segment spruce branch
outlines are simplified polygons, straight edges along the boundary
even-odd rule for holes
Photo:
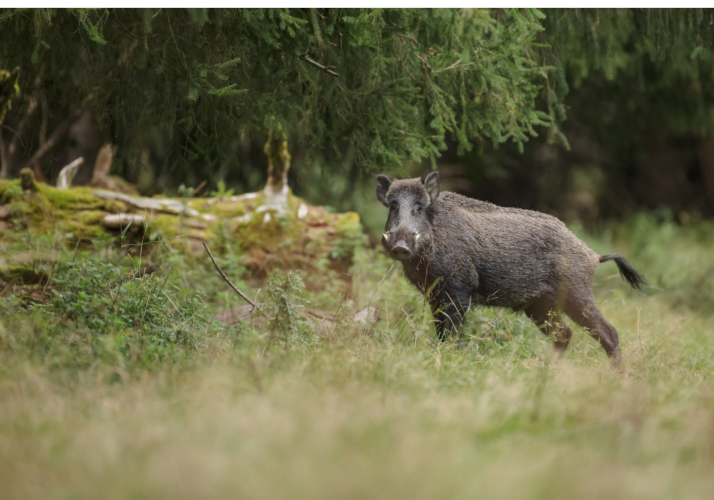
[[[134,38],[138,40],[144,40],[144,38],[138,36],[129,31],[118,19],[116,15],[115,14],[112,18],[122,29],[124,31],[128,34]]]
[[[174,34],[172,28],[169,14],[167,11],[167,18],[168,24],[173,41],[180,58],[188,74],[189,73],[190,75],[190,72],[186,63],[185,58],[185,57],[179,48]]]

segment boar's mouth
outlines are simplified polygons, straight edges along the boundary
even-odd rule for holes
[[[390,251],[390,255],[395,259],[400,261],[409,259],[412,255],[411,251],[405,241],[401,240],[394,245]]]
[[[385,232],[383,235],[384,240],[389,251],[391,257],[397,260],[402,261],[407,260],[414,256],[415,252],[407,242],[405,238],[391,238],[390,232]],[[414,239],[414,243],[419,242],[420,234],[416,232],[413,235]],[[396,240],[390,247],[390,239]]]

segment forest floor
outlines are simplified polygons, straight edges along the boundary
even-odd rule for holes
[[[57,297],[42,305],[26,307],[15,296],[0,297],[0,498],[227,497],[276,498],[316,497],[443,498],[449,497],[568,498],[711,498],[714,487],[714,223],[704,221],[681,226],[643,214],[590,235],[572,228],[600,254],[619,252],[650,280],[644,294],[629,289],[612,262],[600,265],[594,286],[598,305],[620,334],[625,367],[614,373],[599,345],[579,328],[563,360],[554,362],[551,343],[522,315],[485,307],[471,312],[461,346],[436,342],[424,299],[406,283],[397,267],[377,250],[358,250],[351,269],[352,287],[330,270],[302,275],[307,291],[294,279],[273,273],[269,287],[241,279],[241,257],[226,255],[218,263],[242,290],[266,304],[270,327],[255,321],[231,328],[211,318],[217,311],[244,304],[221,280],[205,256],[186,256],[168,250],[152,257],[163,269],[141,280],[120,282],[132,262],[110,250],[78,254],[71,268],[72,249],[64,250],[53,280]],[[300,314],[299,304],[335,313],[342,319],[328,328],[317,329]],[[367,305],[380,307],[382,320],[375,325],[354,324],[347,314]]]

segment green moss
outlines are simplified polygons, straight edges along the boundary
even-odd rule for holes
[[[103,222],[104,218],[107,214],[105,212],[97,210],[83,210],[85,211],[74,212],[74,217],[73,217],[76,221],[86,225],[95,225],[99,228],[103,227]]]
[[[236,239],[240,241],[242,249],[257,245],[269,252],[277,250],[278,246],[288,238],[294,238],[302,232],[303,228],[301,223],[287,225],[281,223],[273,218],[269,222],[263,223],[264,213],[253,213],[249,222],[238,225],[235,230]]]
[[[211,213],[223,218],[232,218],[244,215],[252,212],[262,205],[263,201],[262,192],[255,197],[251,198],[239,197],[238,201],[232,201],[230,197],[225,197],[219,201],[214,201],[209,204],[207,200],[198,198],[189,200],[186,204],[191,208],[193,208],[203,213]]]
[[[109,179],[120,187],[123,192],[132,196],[139,196],[139,192],[137,191],[136,187],[121,177],[119,176],[109,176]]]
[[[209,222],[201,217],[189,218],[163,213],[151,221],[147,237],[170,239],[173,249],[190,253],[198,251],[196,241],[205,240],[218,244],[214,249],[238,249],[248,257],[248,266],[263,272],[266,266],[284,269],[293,268],[326,270],[334,265],[341,266],[351,258],[356,248],[366,243],[357,213],[334,214],[317,207],[311,208],[307,217],[297,220],[297,212],[303,200],[289,192],[287,214],[283,217],[277,217],[272,213],[269,221],[265,222],[266,212],[258,211],[263,199],[261,195],[250,199],[241,198],[233,202],[229,198],[209,204],[203,199],[186,200],[188,205],[202,213],[210,213],[217,216],[217,220]],[[10,205],[22,210],[12,210],[19,228],[36,235],[58,232],[71,233],[80,238],[94,239],[98,234],[110,231],[104,225],[105,216],[113,212],[127,212],[125,203],[106,200],[94,196],[88,188],[57,189],[38,182],[38,191],[29,194],[18,191],[19,181],[0,181],[0,196],[10,199]],[[142,237],[139,227],[130,231],[132,237]]]
[[[335,238],[331,254],[332,258],[337,259],[351,258],[357,248],[365,246],[367,242],[358,214],[354,212],[349,212],[340,214],[333,214],[334,219],[333,223],[337,231],[337,237]]]
[[[22,194],[22,190],[20,186],[20,179],[10,180],[11,181],[4,180],[0,180],[0,204],[6,204],[20,198]]]
[[[58,189],[43,183],[36,183],[37,192],[14,194],[19,186],[19,181],[2,181],[0,185],[0,195],[6,202],[10,202],[12,217],[32,234],[44,234],[54,231],[57,227],[63,232],[70,232],[80,237],[91,237],[99,231],[104,230],[102,218],[109,213],[124,212],[128,209],[122,201],[105,200],[94,196],[91,190],[86,188]]]
[[[106,231],[103,222],[107,213],[99,210],[82,210],[80,211],[60,211],[56,212],[55,217],[56,223],[63,233],[71,233],[80,238],[87,238],[91,239],[100,232]]]
[[[301,198],[294,196],[291,189],[289,187],[288,192],[288,210],[292,213],[296,213],[299,208],[300,204],[305,202]]]
[[[206,209],[202,209],[207,213],[211,213],[223,218],[231,218],[244,215],[246,212],[246,204],[242,202],[236,202],[225,201],[212,204]],[[203,208],[199,207],[196,209],[200,210]]]
[[[204,236],[204,232],[190,227],[191,220],[174,215],[162,214],[160,216],[150,222],[150,226],[159,232],[162,238],[172,238],[183,235],[200,237]],[[181,223],[183,220],[183,226]]]
[[[39,193],[44,196],[47,200],[54,208],[62,210],[69,209],[79,210],[84,209],[100,209],[112,213],[127,212],[127,207],[125,203],[117,200],[105,200],[94,195],[91,189],[84,187],[76,187],[69,189],[59,189],[43,183],[37,183]]]

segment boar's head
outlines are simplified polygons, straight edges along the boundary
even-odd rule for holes
[[[418,179],[392,180],[385,175],[378,175],[377,197],[389,210],[388,218],[382,240],[383,245],[393,258],[402,261],[422,256],[431,245],[432,241],[431,219],[434,204],[439,196],[440,188],[439,174],[433,171],[424,180]]]

